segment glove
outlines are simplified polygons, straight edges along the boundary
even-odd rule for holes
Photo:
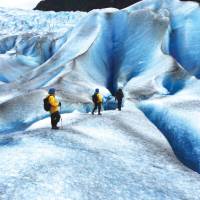
[[[59,102],[59,106],[61,107],[61,102]]]

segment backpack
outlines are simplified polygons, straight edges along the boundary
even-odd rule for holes
[[[95,103],[97,103],[98,99],[97,94],[96,93],[92,95],[92,101]]]
[[[43,99],[44,107],[45,112],[46,111],[50,111],[51,106],[49,102],[49,96]]]
[[[124,96],[122,91],[117,91],[116,94],[116,96],[115,96],[117,100],[122,100]]]

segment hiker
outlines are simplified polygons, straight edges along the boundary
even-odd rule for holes
[[[103,101],[103,97],[102,96],[99,92],[99,89],[96,89],[94,95],[93,93],[92,99],[94,103],[94,108],[92,112],[93,116],[94,114],[94,113],[98,107],[98,115],[101,115],[101,106]]]
[[[119,111],[121,111],[122,104],[122,100],[124,96],[122,89],[121,88],[117,90],[115,97],[115,102],[117,99],[117,103],[118,105],[117,106]]]
[[[59,126],[58,128],[57,124],[60,120],[61,117],[59,111],[58,112],[58,107],[62,105],[61,104],[55,97],[55,90],[54,88],[50,88],[48,94],[49,92],[48,98],[47,96],[48,100],[48,101],[50,105],[50,110],[49,110],[51,114],[51,121],[52,129],[59,129]]]

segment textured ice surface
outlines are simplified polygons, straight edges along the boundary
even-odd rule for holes
[[[12,135],[1,137],[0,159],[0,198],[3,200],[20,200],[27,199],[31,200],[42,199],[54,200],[61,199],[85,200],[102,199],[118,200],[143,199],[155,199],[159,200],[168,199],[194,199],[198,200],[200,197],[199,182],[199,175],[184,167],[175,157],[169,145],[162,134],[150,123],[140,111],[135,108],[132,103],[133,111],[126,110],[121,112],[115,111],[104,112],[102,116],[74,113],[63,116],[64,125],[64,129],[57,132],[49,130],[48,125],[43,121],[36,123],[29,131],[23,132],[18,132]],[[140,125],[145,123],[145,127]]]
[[[188,71],[198,77],[200,72],[199,66],[200,64],[199,56],[200,52],[199,48],[200,34],[200,26],[198,25],[200,20],[200,11],[198,3],[190,1],[186,2],[182,2],[178,0],[147,0],[139,3],[126,9],[132,11],[144,9],[150,9],[160,13],[163,16],[168,16],[170,20],[170,25],[168,34],[166,36],[165,40],[167,40],[165,48],[165,52],[171,55]]]
[[[48,12],[0,9],[0,131],[1,135],[0,142],[0,195],[4,200],[18,199],[91,199],[200,199],[199,175],[183,166],[175,157],[166,141],[168,140],[177,158],[193,170],[200,172],[200,153],[199,148],[200,128],[198,124],[200,88],[199,77],[200,56],[199,47],[199,21],[200,11],[198,4],[191,2],[181,2],[177,0],[145,0],[137,4],[122,10],[113,9],[95,10],[88,13]],[[112,96],[118,87],[122,87],[125,94],[125,111],[120,115],[115,111],[104,112],[105,116],[101,118],[80,114],[66,115],[63,119],[65,130],[54,133],[49,128],[49,114],[43,111],[42,99],[46,96],[49,87],[55,87],[57,91],[57,97],[62,103],[62,113],[69,113],[74,112],[89,113],[92,108],[91,96],[95,88],[99,88],[104,97],[104,109],[114,108],[114,100]],[[135,105],[143,111],[147,118],[135,108]]]
[[[147,101],[140,104],[141,109],[146,115],[164,134],[168,140],[178,158],[184,163],[193,169],[199,172],[200,170],[200,162],[199,158],[200,150],[199,151],[200,139],[199,130],[200,126],[198,121],[200,116],[199,112],[199,108],[200,104],[199,99],[196,95],[192,95],[191,91],[185,90],[174,96],[167,97],[161,100],[157,100]],[[194,86],[193,92],[196,91]]]

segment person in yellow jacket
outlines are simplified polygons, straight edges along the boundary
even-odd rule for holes
[[[59,111],[59,106],[61,106],[61,104],[55,97],[55,90],[54,88],[50,88],[48,94],[49,92],[48,100],[50,105],[51,121],[52,129],[59,129],[59,126],[58,128],[57,124],[60,120],[61,117]]]
[[[98,115],[101,115],[101,106],[103,101],[103,97],[102,96],[99,92],[99,89],[96,89],[94,94],[93,94],[92,98],[94,105],[94,107],[92,113],[94,116],[94,113],[98,107]]]

